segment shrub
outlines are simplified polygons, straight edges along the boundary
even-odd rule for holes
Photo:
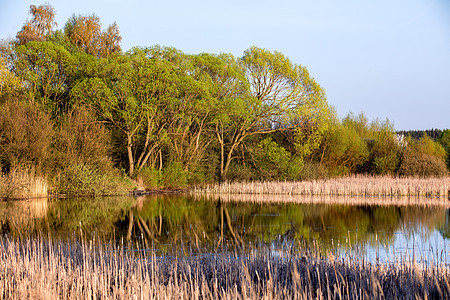
[[[435,176],[439,177],[447,175],[448,173],[445,163],[445,151],[440,145],[432,140],[427,136],[425,136],[416,142],[410,139],[407,140],[407,146],[403,152],[401,164],[398,173],[402,176],[420,176],[422,177]]]
[[[8,172],[15,165],[32,165],[39,169],[45,164],[49,157],[51,141],[53,134],[53,128],[48,115],[32,103],[26,103],[15,100],[8,100],[0,105],[0,155],[1,165],[4,171]]]
[[[356,172],[358,168],[367,162],[369,155],[367,143],[361,138],[354,124],[349,124],[347,119],[347,122],[343,124],[334,124],[327,130],[319,152],[321,157],[320,162],[324,167],[329,170],[330,175],[336,176],[345,175]]]
[[[255,170],[252,168],[247,164],[240,164],[233,162],[235,163],[231,163],[229,169],[227,177],[230,181],[248,181],[255,180],[257,179],[255,175]]]
[[[181,163],[176,161],[172,161],[167,167],[163,168],[162,173],[160,184],[162,187],[167,188],[184,187],[187,185],[188,181],[188,175],[186,171],[184,171]]]
[[[62,194],[82,196],[98,196],[103,195],[126,194],[131,187],[129,183],[124,177],[113,173],[101,173],[96,167],[87,165],[70,165],[60,174],[55,187],[55,192]]]
[[[142,182],[144,188],[155,188],[159,186],[159,184],[161,176],[161,171],[154,169],[156,168],[150,167],[143,167],[138,173],[137,178],[138,182]]]
[[[291,154],[282,147],[272,140],[272,138],[268,137],[259,142],[258,146],[251,152],[254,152],[255,163],[258,169],[261,179],[274,179],[272,178],[284,179],[288,176],[291,157]]]
[[[103,123],[98,122],[94,113],[84,106],[75,107],[64,116],[56,134],[53,146],[53,161],[57,168],[63,169],[71,165],[87,165],[94,166],[103,171],[110,171],[112,167],[112,162],[109,154],[109,150],[111,143],[110,135]]]

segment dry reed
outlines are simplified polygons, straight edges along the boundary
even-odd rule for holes
[[[349,257],[335,259],[331,253],[327,258],[290,252],[277,253],[261,250],[244,253],[219,253],[185,257],[158,257],[147,255],[142,251],[125,251],[123,245],[106,244],[91,242],[72,243],[52,242],[41,238],[16,241],[6,237],[0,237],[0,298],[5,299],[192,299],[368,299],[397,299],[450,298],[450,282],[448,265],[439,263],[425,267],[412,261],[394,262],[382,264],[359,261]]]
[[[7,199],[13,199],[34,198],[47,197],[48,193],[47,179],[37,175],[33,169],[21,168],[13,168],[9,173],[0,175],[0,198]]]
[[[195,189],[194,193],[233,194],[252,194],[285,195],[320,196],[387,196],[430,197],[448,197],[450,188],[450,177],[436,178],[404,178],[384,176],[377,177],[360,175],[355,176],[325,180],[300,181],[296,182],[281,181],[277,182],[237,182],[217,184]]]
[[[432,207],[448,207],[450,203],[447,198],[439,197],[431,197],[427,198],[423,197],[379,196],[309,196],[297,195],[275,194],[218,194],[214,193],[202,194],[197,193],[192,195],[197,199],[205,199],[214,201],[231,202],[243,202],[267,204],[272,203],[286,203],[309,204],[357,205],[362,206],[372,205],[383,206],[409,206]]]

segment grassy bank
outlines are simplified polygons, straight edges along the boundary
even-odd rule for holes
[[[290,253],[279,253],[275,255],[265,251],[253,252],[239,255],[215,254],[200,256],[159,258],[124,251],[123,247],[106,244],[95,246],[91,243],[76,243],[48,242],[42,239],[15,241],[4,237],[0,238],[0,294],[2,299],[88,299],[92,298],[105,299],[272,299],[307,299],[326,298],[363,299],[401,299],[450,298],[450,282],[448,265],[439,264],[425,267],[406,260],[401,263],[373,264],[351,258],[335,259],[330,255],[326,258],[321,258],[313,253],[294,254]]]
[[[321,196],[402,196],[425,197],[448,197],[450,188],[450,177],[434,178],[404,178],[384,176],[351,176],[347,177],[324,180],[312,180],[291,182],[287,181],[265,182],[227,182],[220,184],[211,185],[200,189],[194,191],[200,193],[215,194],[253,194],[286,195]]]

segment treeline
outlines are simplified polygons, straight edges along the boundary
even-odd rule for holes
[[[412,130],[404,131],[406,130],[398,131],[397,130],[397,134],[406,136],[410,136],[413,139],[418,140],[426,135],[435,141],[439,139],[441,136],[443,132],[443,130],[439,129],[432,129],[428,130]]]
[[[29,7],[31,17],[12,41],[2,41],[0,67],[0,160],[2,171],[6,174],[14,169],[25,168],[48,178],[54,191],[65,193],[104,193],[113,186],[123,186],[130,178],[145,188],[176,187],[225,180],[264,180],[279,179],[294,180],[361,173],[436,176],[446,175],[445,158],[449,150],[449,131],[444,131],[439,145],[426,136],[417,141],[410,139],[399,141],[390,122],[368,121],[363,115],[355,116],[351,114],[341,121],[327,103],[324,91],[309,74],[305,67],[295,64],[282,54],[255,47],[248,48],[239,59],[230,54],[203,54],[190,55],[169,47],[136,47],[124,54],[120,47],[121,35],[115,22],[104,31],[97,15],[73,15],[60,30],[55,29],[54,10],[50,5],[33,6]]]

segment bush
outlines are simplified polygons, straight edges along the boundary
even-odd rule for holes
[[[255,149],[253,149],[253,155],[255,159],[255,163],[258,169],[258,173],[261,179],[285,179],[291,175],[289,171],[296,173],[294,169],[290,170],[291,153],[287,151],[281,146],[279,145],[269,137],[259,142]]]
[[[228,172],[227,178],[231,181],[250,181],[255,180],[257,179],[255,175],[255,170],[252,168],[247,164],[245,165],[232,162],[230,165]]]
[[[402,176],[419,176],[423,177],[434,176],[440,177],[448,174],[447,168],[445,162],[445,151],[440,145],[432,140],[427,136],[425,136],[416,142],[410,139],[407,140],[407,145],[403,152],[401,164],[398,173]]]
[[[120,194],[126,194],[131,188],[129,183],[122,175],[111,173],[101,173],[96,167],[87,165],[71,165],[63,170],[59,177],[55,187],[55,192],[68,195],[87,196],[115,195]]]
[[[446,166],[443,160],[435,156],[429,155],[422,153],[417,153],[409,151],[404,154],[401,165],[399,169],[399,175],[404,176],[414,176],[427,177],[434,176],[439,177],[446,176],[448,173]]]
[[[143,167],[138,173],[137,178],[138,182],[142,182],[144,188],[148,189],[157,188],[159,185],[160,180],[161,176],[161,172],[152,167]]]
[[[64,116],[55,136],[55,140],[53,144],[53,162],[56,168],[62,169],[66,168],[70,165],[87,165],[94,166],[99,169],[106,172],[112,170],[112,162],[108,152],[111,145],[110,135],[103,123],[98,122],[94,113],[85,107],[80,107],[75,107]]]
[[[32,165],[39,170],[48,161],[53,133],[53,128],[48,115],[32,103],[20,102],[16,100],[8,100],[0,105],[0,158],[2,170],[7,172],[16,165]]]
[[[181,163],[180,162],[172,161],[167,167],[163,168],[162,173],[160,184],[161,187],[167,188],[184,187],[187,185],[188,181],[188,176],[187,172],[184,171]]]
[[[379,175],[393,175],[397,170],[399,166],[401,154],[401,150],[400,146],[396,141],[394,132],[387,127],[385,128],[381,128],[381,130],[374,133],[375,137],[371,145],[370,150],[370,168],[372,173]]]

